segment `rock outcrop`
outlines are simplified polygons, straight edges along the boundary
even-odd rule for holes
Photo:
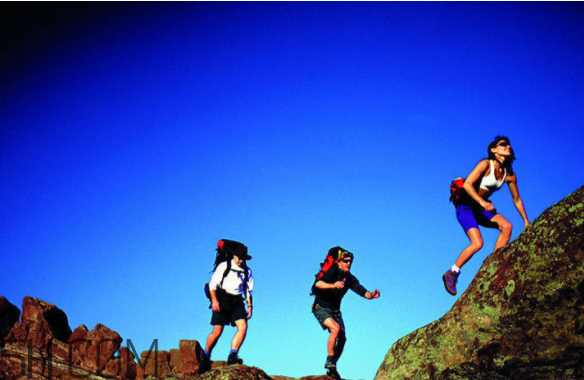
[[[93,330],[89,330],[83,325],[71,331],[66,314],[56,306],[41,300],[26,296],[23,301],[21,320],[10,318],[11,323],[6,325],[9,330],[4,339],[0,354],[0,379],[10,380],[23,378],[36,379],[77,379],[83,377],[91,378],[96,380],[104,378],[134,379],[136,375],[136,366],[133,355],[125,348],[121,347],[122,338],[114,331],[99,323]],[[12,309],[11,316],[16,315]]]
[[[67,315],[56,306],[41,300],[30,297],[24,297],[21,318],[19,309],[4,297],[0,295],[0,380],[49,380],[53,379],[66,380],[80,379],[101,380],[111,379],[124,380],[155,380],[159,379],[182,380],[297,380],[292,378],[277,376],[271,377],[259,368],[242,365],[228,365],[222,361],[214,362],[210,370],[200,374],[200,367],[203,351],[197,340],[180,340],[178,349],[158,351],[155,345],[148,351],[142,352],[139,358],[135,357],[131,350],[122,346],[123,339],[119,334],[102,324],[97,324],[91,331],[83,324],[72,330],[69,326]],[[326,376],[308,376],[298,380],[333,380]]]
[[[179,343],[179,348],[168,351],[146,351],[141,353],[137,374],[137,380],[152,378],[166,378],[189,379],[194,377],[200,373],[200,364],[202,360],[203,350],[200,345],[196,340],[181,340]]]
[[[516,241],[488,256],[475,278],[461,297],[442,318],[427,325],[398,340],[390,349],[377,372],[376,379],[490,379],[584,379],[584,186],[543,213]]]

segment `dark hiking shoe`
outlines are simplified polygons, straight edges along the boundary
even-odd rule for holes
[[[335,367],[327,369],[327,371],[326,375],[331,377],[335,379],[336,380],[342,380],[341,376],[337,370],[335,365]]]
[[[203,373],[210,370],[211,368],[211,361],[208,356],[204,353],[202,355],[200,364],[199,369],[199,373]]]
[[[327,357],[327,359],[324,366],[327,371],[326,375],[332,377],[337,380],[341,380],[341,377],[336,368],[336,364],[334,360],[334,357]]]
[[[327,358],[325,362],[324,368],[328,370],[329,369],[336,369],[336,363],[333,356],[327,356]]]
[[[228,365],[237,364],[243,364],[243,360],[240,358],[239,358],[237,353],[230,353],[228,357],[227,362]]]
[[[449,294],[453,295],[453,296],[457,294],[457,291],[456,286],[458,277],[460,273],[461,272],[455,272],[451,270],[449,270],[444,273],[442,277],[445,289]]]

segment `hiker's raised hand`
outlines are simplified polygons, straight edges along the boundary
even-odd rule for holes
[[[343,289],[345,286],[345,282],[343,281],[338,281],[333,284],[334,286],[334,288],[339,289]]]
[[[367,292],[366,297],[367,298],[371,300],[372,299],[376,299],[380,297],[380,293],[379,290],[376,289],[372,292]]]
[[[212,311],[216,312],[220,312],[221,311],[220,309],[220,305],[218,301],[212,301],[211,307]]]

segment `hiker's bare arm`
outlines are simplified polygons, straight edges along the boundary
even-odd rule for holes
[[[316,282],[315,287],[319,289],[343,289],[345,285],[344,281],[338,281],[334,283],[328,283],[321,280]]]
[[[492,203],[485,200],[481,197],[475,189],[473,185],[475,183],[483,176],[489,166],[489,160],[481,160],[475,167],[468,176],[467,176],[463,186],[468,195],[474,200],[482,207],[486,210],[490,211],[494,209]]]
[[[216,312],[220,312],[220,305],[217,298],[216,290],[210,290],[211,301],[211,305],[212,311]]]
[[[523,202],[520,196],[517,182],[517,178],[515,174],[514,174],[507,177],[506,181],[510,190],[514,204],[516,208],[523,220],[526,228],[529,224],[529,220],[527,216]]]

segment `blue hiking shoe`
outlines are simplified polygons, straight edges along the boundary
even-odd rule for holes
[[[444,273],[442,277],[444,285],[445,288],[448,293],[454,296],[458,293],[457,292],[456,286],[458,277],[460,273],[461,272],[455,272],[451,270],[449,270]]]

